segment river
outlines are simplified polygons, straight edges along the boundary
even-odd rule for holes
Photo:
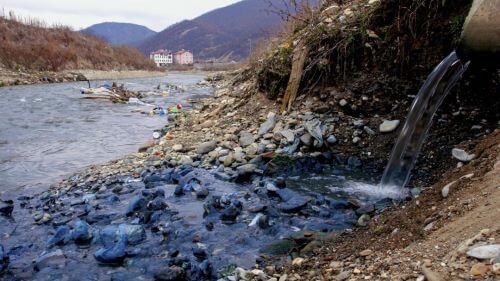
[[[36,192],[89,165],[103,163],[129,153],[136,152],[139,146],[152,138],[152,131],[163,127],[167,121],[165,117],[149,116],[132,111],[139,106],[128,104],[113,104],[106,101],[82,99],[79,88],[88,86],[87,82],[75,82],[73,83],[48,84],[8,87],[0,88],[0,194],[16,192]],[[172,105],[180,103],[189,108],[188,99],[197,96],[211,94],[211,88],[200,88],[195,85],[205,77],[201,75],[189,74],[168,74],[167,76],[146,78],[118,80],[119,84],[123,83],[128,89],[150,91],[161,83],[169,83],[186,87],[185,93],[163,97],[150,97],[146,99],[149,103]],[[105,81],[92,81],[93,87],[101,84]]]

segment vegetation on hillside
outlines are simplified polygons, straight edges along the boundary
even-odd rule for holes
[[[310,10],[294,18],[289,24],[289,32],[283,36],[279,46],[274,46],[253,66],[258,68],[258,86],[272,97],[276,97],[284,93],[291,70],[293,53],[303,46],[307,46],[309,50],[303,70],[301,89],[309,92],[322,86],[328,86],[351,82],[362,74],[365,81],[369,76],[376,80],[381,81],[388,77],[405,80],[410,83],[416,80],[418,84],[441,59],[457,46],[462,25],[471,3],[471,0],[444,1],[428,0],[389,0],[385,1],[375,0],[353,0],[349,1],[325,0],[321,9],[314,11]]]
[[[112,46],[98,38],[73,31],[69,27],[60,26],[48,27],[43,23],[34,19],[24,20],[12,14],[7,17],[0,17],[0,65],[13,70],[38,71],[56,71],[76,69],[123,70],[156,70],[156,65],[135,49],[123,46]]]

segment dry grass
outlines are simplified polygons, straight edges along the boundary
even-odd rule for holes
[[[0,60],[4,67],[15,70],[36,71],[57,71],[73,69],[123,70],[156,70],[156,65],[135,49],[123,46],[112,46],[97,38],[76,32],[67,27],[61,26],[55,26],[49,27],[42,22],[35,19],[22,19],[12,14],[7,17],[0,17],[0,53]]]

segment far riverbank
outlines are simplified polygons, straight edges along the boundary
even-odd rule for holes
[[[165,76],[167,72],[161,71],[131,70],[93,70],[89,69],[77,70],[67,70],[59,72],[30,72],[14,71],[2,68],[0,68],[0,87],[4,86],[21,85],[42,84],[92,80],[104,80],[125,79],[140,78]]]

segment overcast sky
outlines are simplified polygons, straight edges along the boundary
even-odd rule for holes
[[[124,22],[134,23],[144,25],[156,31],[159,31],[174,23],[178,22],[184,19],[191,19],[211,10],[238,2],[240,0],[0,0],[0,14],[2,7],[5,12],[14,11],[17,15],[33,17],[41,19],[47,23],[51,24],[55,23],[70,26],[76,29],[84,28],[96,23],[107,21]]]

